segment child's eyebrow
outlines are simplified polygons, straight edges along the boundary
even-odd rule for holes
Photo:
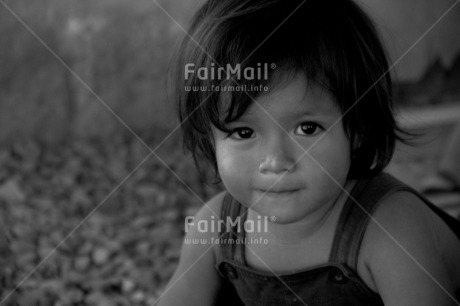
[[[296,118],[300,117],[313,116],[325,116],[332,115],[333,112],[331,108],[332,105],[324,105],[322,101],[320,100],[316,101],[312,101],[310,100],[307,104],[305,100],[302,100],[298,102],[298,106],[293,111],[288,114],[288,117]]]
[[[321,102],[316,102],[316,101],[311,105],[307,106],[303,105],[300,105],[296,110],[296,111],[291,114],[290,117],[294,118],[310,116],[325,116],[323,117],[335,116],[335,114],[334,105],[321,105]]]
[[[309,108],[307,109],[300,109],[297,111],[292,113],[290,117],[297,117],[312,116],[320,114],[321,114],[325,113],[317,109],[313,109]]]
[[[286,121],[294,121],[300,118],[307,117],[317,117],[319,116],[324,117],[333,116],[333,114],[325,109],[319,108],[310,108],[300,107],[294,111],[291,111],[283,116]],[[257,120],[257,115],[253,112],[245,112],[241,117],[234,121],[242,121],[253,121]],[[261,114],[265,114],[265,110],[261,110]]]
[[[324,109],[318,108],[320,109],[312,109],[300,110],[296,112],[293,112],[287,115],[285,120],[294,122],[300,119],[307,118],[309,117],[313,119],[325,119],[331,117],[335,117],[333,113]]]

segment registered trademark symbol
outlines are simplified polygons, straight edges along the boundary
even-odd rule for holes
[[[271,222],[275,222],[276,220],[276,216],[271,216],[270,219]]]
[[[274,63],[273,63],[270,65],[271,69],[275,69],[276,68],[276,64]]]

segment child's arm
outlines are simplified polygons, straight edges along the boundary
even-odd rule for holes
[[[211,243],[211,238],[218,238],[219,233],[207,232],[200,232],[197,228],[197,222],[201,220],[211,220],[212,216],[215,222],[219,219],[221,206],[224,193],[220,193],[209,201],[206,206],[203,206],[194,218],[194,226],[190,226],[185,239],[206,239],[206,243],[200,242],[196,244],[183,243],[179,264],[174,274],[160,298],[159,306],[202,305],[214,305],[214,301],[220,286],[220,277],[215,268],[215,253],[213,245]],[[207,227],[210,228],[210,223]]]
[[[375,213],[373,217],[378,223],[371,221],[367,230],[364,243],[366,247],[364,259],[385,305],[393,306],[404,305],[430,306],[435,305],[443,306],[452,305],[460,305],[454,302],[455,296],[452,282],[449,276],[448,266],[441,254],[441,241],[447,238],[440,231],[440,221],[421,200],[412,194],[400,192],[388,197]]]

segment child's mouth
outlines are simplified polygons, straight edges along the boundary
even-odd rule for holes
[[[292,195],[296,192],[298,191],[298,189],[284,190],[273,190],[269,189],[267,190],[257,190],[258,195],[261,197],[267,196],[272,197],[284,197]]]

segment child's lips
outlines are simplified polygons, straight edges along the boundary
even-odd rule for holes
[[[300,190],[298,189],[256,189],[257,193],[261,196],[281,197],[290,196]]]

